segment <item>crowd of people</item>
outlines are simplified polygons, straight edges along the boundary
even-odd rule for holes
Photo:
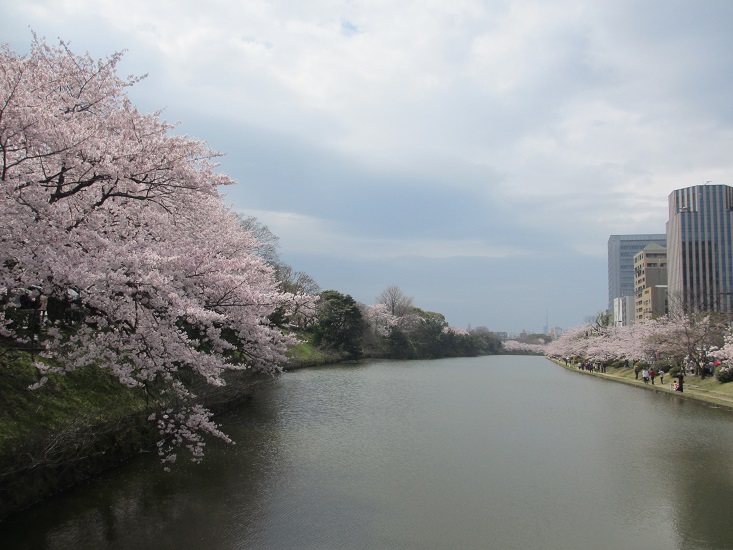
[[[581,370],[604,373],[606,372],[606,365],[601,362],[596,362],[592,363],[589,361],[582,361],[578,363],[578,368]]]
[[[661,369],[657,371],[653,368],[642,367],[640,371],[640,367],[637,363],[634,368],[635,375],[635,379],[639,379],[639,373],[641,372],[643,382],[647,385],[650,381],[653,386],[655,383],[655,378],[660,375],[660,381],[662,385],[664,382],[663,378],[665,373]]]
[[[661,369],[655,370],[653,367],[649,368],[645,366],[641,367],[638,363],[634,365],[635,380],[638,380],[640,373],[644,384],[650,384],[655,385],[655,379],[659,377],[660,384],[663,385],[664,381],[665,371]],[[670,390],[683,392],[684,371],[680,370],[673,381],[670,385]]]
[[[639,374],[644,384],[656,385],[655,380],[659,380],[660,385],[664,385],[664,378],[667,374],[664,370],[646,366],[636,363],[633,367],[635,375],[635,379],[639,381]],[[595,362],[580,360],[577,364],[579,370],[601,373],[606,373],[606,367],[605,363],[599,361]],[[674,391],[683,392],[684,386],[685,368],[683,367],[677,374],[673,376],[673,380],[670,384],[670,389]],[[569,358],[564,358],[565,366],[569,366],[573,361]],[[628,359],[624,366],[630,367]]]

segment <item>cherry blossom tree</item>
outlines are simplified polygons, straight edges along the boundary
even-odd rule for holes
[[[390,313],[388,307],[384,304],[380,303],[362,307],[363,318],[374,335],[386,338],[389,334],[392,327],[397,325],[399,319]]]
[[[216,171],[216,153],[200,141],[171,133],[173,126],[161,121],[159,113],[141,114],[131,103],[125,91],[140,80],[117,76],[120,53],[101,60],[73,53],[63,42],[52,47],[36,37],[28,55],[18,55],[6,46],[0,48],[0,289],[0,337],[15,346],[40,345],[45,359],[36,363],[41,376],[50,370],[67,371],[90,364],[110,371],[126,386],[142,388],[160,408],[151,416],[165,437],[160,452],[171,461],[175,445],[185,445],[196,460],[201,457],[206,432],[226,439],[183,381],[193,376],[215,385],[224,385],[223,373],[230,370],[278,371],[290,339],[267,321],[274,310],[302,311],[315,305],[312,295],[281,293],[271,267],[257,255],[258,243],[224,204],[218,188],[234,181]],[[40,309],[45,313],[23,317],[21,311]]]
[[[712,350],[711,354],[720,361],[729,365],[733,365],[733,327],[729,327],[725,332],[723,338],[723,345],[718,348],[719,349]]]
[[[592,326],[587,324],[565,330],[559,338],[555,339],[548,344],[545,349],[545,354],[552,357],[586,357],[588,338],[591,332]]]
[[[522,342],[515,340],[509,340],[503,343],[503,348],[506,352],[515,353],[525,353],[546,354],[546,344],[537,344]]]
[[[705,312],[693,312],[681,314],[665,319],[663,331],[658,331],[655,340],[657,355],[669,357],[678,364],[685,362],[692,363],[702,379],[707,375],[703,367],[720,349],[725,347],[725,336],[728,330],[726,317],[716,312],[707,311]]]
[[[468,330],[456,327],[450,326],[446,326],[441,330],[445,334],[453,334],[459,336],[467,336],[471,333]]]
[[[705,377],[705,370],[701,367],[713,357],[726,361],[733,359],[733,336],[724,317],[713,312],[695,312],[649,320],[626,326],[596,326],[587,325],[565,331],[562,336],[547,346],[546,355],[554,357],[578,357],[582,359],[607,363],[626,360],[653,363],[660,361],[680,365],[689,362],[694,364],[701,377]]]

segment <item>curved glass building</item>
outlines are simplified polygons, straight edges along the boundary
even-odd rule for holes
[[[731,311],[733,299],[733,187],[725,185],[714,185],[706,184],[675,190],[669,196],[669,219],[667,223],[668,293],[670,311],[699,311],[710,310]]]

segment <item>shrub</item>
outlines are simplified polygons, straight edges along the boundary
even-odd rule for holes
[[[733,381],[733,366],[728,366],[722,365],[716,370],[715,375],[716,379],[721,383],[725,383]]]
[[[658,361],[653,364],[654,369],[658,372],[662,371],[666,373],[670,372],[673,367],[674,366],[667,361]]]

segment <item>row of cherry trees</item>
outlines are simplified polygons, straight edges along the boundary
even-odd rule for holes
[[[610,363],[616,361],[642,362],[667,366],[692,364],[703,377],[706,371],[702,367],[713,359],[733,364],[733,334],[727,315],[715,312],[698,312],[663,317],[626,326],[606,326],[589,324],[565,331],[561,337],[549,343],[544,350],[547,356],[581,358],[594,362]]]
[[[125,92],[140,79],[118,77],[119,54],[100,60],[73,53],[66,45],[50,46],[36,37],[29,54],[21,56],[3,45],[0,52],[0,337],[6,347],[39,350],[39,386],[45,382],[47,371],[67,372],[90,364],[112,372],[125,386],[142,388],[160,410],[151,416],[167,439],[160,453],[173,460],[176,445],[185,445],[196,459],[201,456],[206,432],[226,439],[185,384],[192,376],[214,385],[224,384],[223,373],[232,370],[274,371],[283,363],[290,337],[270,320],[275,312],[283,326],[314,310],[316,298],[306,292],[284,291],[271,264],[261,257],[258,242],[244,222],[225,206],[219,189],[234,182],[215,170],[217,153],[200,141],[172,133],[173,127],[161,120],[159,113],[142,114],[133,106]]]

